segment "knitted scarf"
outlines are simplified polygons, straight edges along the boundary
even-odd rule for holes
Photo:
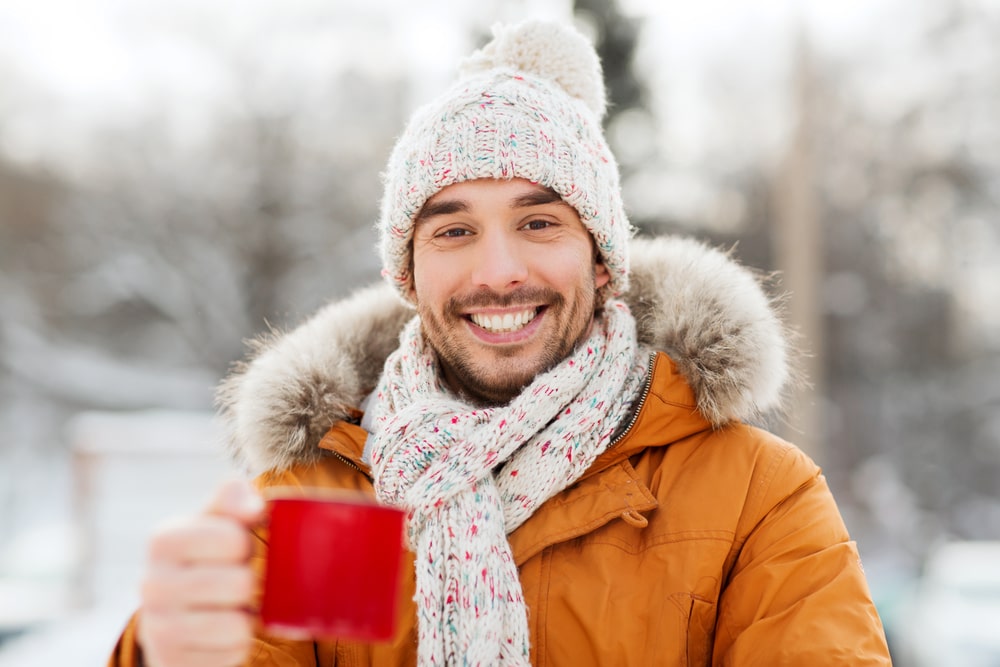
[[[436,357],[421,335],[419,318],[412,319],[401,334],[401,345],[388,359],[375,394],[371,456],[375,490],[380,501],[408,510],[408,537],[415,556],[420,665],[527,665],[529,644],[526,608],[507,535],[521,525],[542,503],[577,480],[609,444],[614,432],[628,415],[645,379],[646,357],[638,352],[634,319],[624,302],[608,301],[603,316],[596,319],[590,336],[556,367],[540,375],[506,406],[482,408],[472,406],[441,386]]]

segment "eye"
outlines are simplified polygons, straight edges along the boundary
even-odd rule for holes
[[[437,238],[458,238],[472,234],[469,230],[462,228],[448,228],[439,232],[434,236]]]
[[[546,229],[554,225],[554,223],[548,220],[542,219],[534,219],[526,223],[523,227],[524,229],[537,231]]]

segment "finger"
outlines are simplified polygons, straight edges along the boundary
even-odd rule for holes
[[[181,608],[236,608],[249,606],[253,602],[255,579],[250,567],[226,566],[186,567],[158,566],[152,569],[142,584],[143,607],[155,610],[165,610]]]
[[[207,514],[230,517],[238,520],[247,525],[252,525],[262,518],[265,506],[263,499],[250,482],[244,479],[230,479],[223,482],[216,490],[205,510]]]
[[[200,515],[166,524],[155,531],[149,542],[148,552],[150,564],[233,564],[247,561],[251,553],[252,543],[249,531],[240,523],[230,518],[210,515]]]
[[[161,612],[143,609],[141,631],[150,645],[176,650],[193,651],[216,651],[245,650],[249,645],[253,636],[253,621],[248,612],[234,610],[226,611],[175,611]]]
[[[249,641],[246,647],[216,650],[210,650],[174,648],[158,653],[154,652],[151,657],[156,661],[149,664],[153,667],[163,665],[167,667],[238,667],[245,664],[251,645]]]

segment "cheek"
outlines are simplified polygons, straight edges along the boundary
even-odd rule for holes
[[[414,274],[413,278],[409,287],[408,295],[412,303],[419,305],[430,298],[429,289],[420,278],[418,275]]]
[[[426,258],[421,257],[421,253],[417,252],[412,252],[410,260],[411,278],[410,284],[408,290],[408,295],[411,301],[416,304],[423,300],[429,298],[430,287],[428,284],[428,263]]]
[[[441,301],[443,295],[447,293],[452,287],[450,283],[454,279],[443,262],[436,265],[428,264],[426,258],[422,262],[419,258],[415,258],[409,295],[413,303],[429,305]]]
[[[543,248],[535,259],[535,267],[552,283],[571,287],[570,282],[575,284],[579,281],[589,282],[592,275],[595,285],[595,289],[602,287],[610,281],[610,274],[606,266],[596,258],[588,239],[577,244],[560,249],[550,248]]]

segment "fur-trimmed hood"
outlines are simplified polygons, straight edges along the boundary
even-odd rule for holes
[[[767,297],[758,275],[734,262],[727,254],[688,238],[664,237],[631,241],[631,290],[623,296],[636,318],[640,341],[668,354],[691,386],[702,414],[714,427],[735,420],[751,420],[778,408],[789,376],[789,340],[773,299]],[[317,444],[334,422],[357,415],[357,407],[376,384],[386,358],[397,347],[399,333],[415,311],[382,282],[326,306],[292,332],[273,332],[251,342],[251,353],[219,387],[218,402],[229,427],[229,444],[238,459],[254,472],[317,460],[321,454]]]

